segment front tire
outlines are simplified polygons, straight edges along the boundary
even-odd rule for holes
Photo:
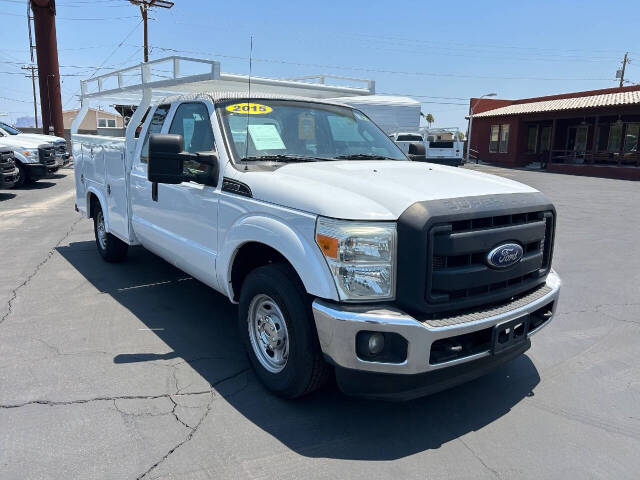
[[[14,185],[14,188],[20,188],[24,186],[25,184],[29,183],[29,179],[28,174],[25,167],[21,164],[16,162],[16,165],[18,169],[18,179]]]
[[[94,212],[93,216],[94,220],[94,232],[97,249],[104,260],[108,262],[120,262],[126,257],[128,250],[128,245],[116,237],[106,231],[106,228],[103,211],[100,205],[97,201],[94,207]]]
[[[240,297],[239,316],[239,327],[249,359],[257,375],[265,386],[278,396],[291,399],[308,394],[321,387],[326,381],[329,369],[322,357],[314,325],[310,299],[294,270],[283,264],[270,264],[256,269],[248,275],[243,285]]]

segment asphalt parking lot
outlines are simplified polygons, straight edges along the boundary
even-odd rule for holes
[[[558,313],[552,324],[533,338],[533,348],[513,362],[483,378],[435,395],[403,404],[348,399],[331,387],[299,402],[282,401],[266,393],[250,370],[235,330],[236,309],[226,299],[143,249],[133,249],[126,263],[115,265],[102,262],[94,245],[92,223],[74,213],[73,170],[62,169],[57,176],[21,190],[0,191],[0,479],[270,478],[427,479],[452,478],[637,478],[640,467],[640,218],[640,187],[638,183],[485,167],[478,168],[527,183],[551,196],[559,213],[554,265],[564,282]]]

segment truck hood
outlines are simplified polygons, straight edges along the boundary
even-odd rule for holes
[[[270,172],[245,172],[237,178],[250,186],[254,198],[264,201],[328,217],[358,220],[395,220],[410,206],[416,202],[440,199],[479,196],[479,195],[536,192],[533,188],[504,178],[466,169],[409,161],[326,161],[322,162],[289,164]]]
[[[44,143],[50,143],[50,139],[48,142],[25,136],[21,135],[9,135],[11,136],[0,137],[0,146],[4,146],[10,148],[36,148]]]
[[[17,137],[27,139],[27,138],[36,140],[42,143],[54,143],[65,142],[67,141],[63,138],[55,136],[40,134],[22,133],[13,137]]]

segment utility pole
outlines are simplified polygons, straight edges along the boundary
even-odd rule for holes
[[[144,38],[143,55],[144,63],[147,63],[149,59],[148,57],[149,53],[148,42],[148,10],[153,7],[158,7],[168,9],[173,7],[174,3],[170,1],[160,0],[129,0],[131,4],[138,5],[141,13],[143,24],[144,33],[143,34]]]
[[[623,88],[624,81],[624,77],[627,63],[629,63],[628,56],[628,52],[626,52],[622,63],[622,68],[620,72],[620,81],[619,86]]]
[[[54,134],[63,138],[64,134],[59,68],[55,17],[56,13],[55,0],[30,0],[29,4],[33,12],[36,46],[42,124],[44,134]]]
[[[26,65],[21,67],[21,69],[30,71],[30,75],[25,75],[28,77],[30,76],[32,80],[33,98],[34,112],[35,124],[35,128],[39,128],[38,123],[38,113],[37,108],[36,93],[35,78],[36,76],[35,71],[37,67],[32,64],[30,65]]]

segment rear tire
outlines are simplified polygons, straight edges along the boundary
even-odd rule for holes
[[[295,271],[285,264],[270,264],[256,269],[248,275],[243,285],[240,297],[239,316],[239,330],[251,363],[258,377],[267,388],[280,397],[292,399],[308,394],[319,388],[326,382],[330,369],[323,359],[316,333],[311,307],[311,301]]]
[[[94,224],[94,232],[97,249],[104,260],[108,262],[120,262],[126,258],[128,250],[128,245],[116,237],[106,231],[104,216],[100,203],[96,201],[94,204],[93,214]]]

